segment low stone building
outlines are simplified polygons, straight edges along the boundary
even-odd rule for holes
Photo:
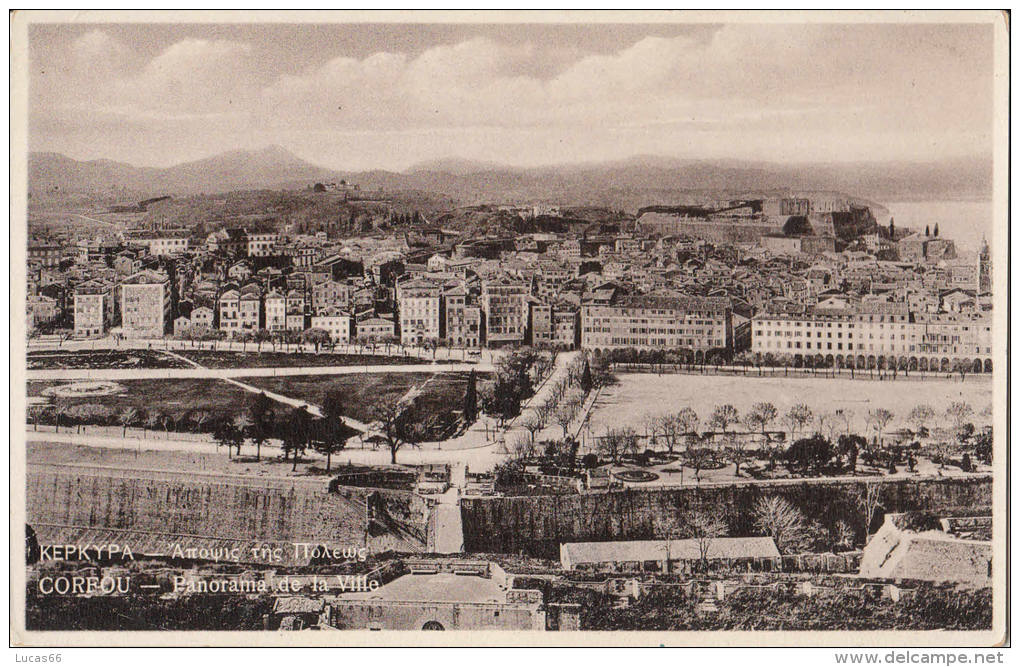
[[[565,543],[560,545],[561,563],[564,570],[582,570],[612,572],[623,571],[641,571],[664,572],[685,571],[693,563],[702,559],[701,545],[697,539],[680,539],[676,540],[645,540]],[[710,563],[722,561],[729,563],[743,560],[778,559],[780,555],[772,537],[718,537],[708,541],[705,557]]]
[[[861,557],[860,576],[869,578],[921,580],[939,582],[952,582],[980,586],[990,585],[992,576],[992,541],[974,538],[973,530],[968,537],[961,537],[951,526],[959,520],[921,522],[907,514],[887,514],[883,526],[871,537]]]
[[[410,572],[370,592],[348,593],[329,600],[329,623],[337,629],[407,630],[546,630],[546,617],[541,590],[513,589],[513,578],[495,563],[454,559],[407,561]]]

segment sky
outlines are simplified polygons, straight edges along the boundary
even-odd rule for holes
[[[112,159],[142,166],[167,166],[231,150],[280,145],[312,163],[341,170],[402,169],[422,161],[453,157],[527,166],[611,160],[650,154],[683,158],[761,160],[783,163],[930,159],[992,155],[992,26],[988,24],[625,24],[405,25],[391,24],[275,25],[35,24],[29,32],[29,149],[59,152],[77,159]]]

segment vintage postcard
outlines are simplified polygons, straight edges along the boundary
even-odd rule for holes
[[[138,646],[526,646],[530,645],[980,647],[984,655],[1007,640],[1008,12],[12,12],[11,16],[11,645],[15,647]]]

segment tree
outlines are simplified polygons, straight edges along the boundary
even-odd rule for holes
[[[946,411],[946,416],[953,424],[955,430],[959,431],[967,420],[973,413],[971,406],[967,403],[957,401],[950,404]]]
[[[685,407],[678,412],[675,416],[676,421],[681,433],[685,435],[694,434],[698,428],[699,422],[699,418],[695,410],[689,407]]]
[[[939,440],[932,445],[933,453],[933,460],[937,459],[940,465],[940,470],[945,469],[947,463],[950,459],[953,449],[950,443],[942,440]]]
[[[538,432],[542,430],[545,426],[544,422],[540,418],[534,411],[533,411],[521,420],[520,425],[529,432],[531,442],[534,443]]]
[[[700,472],[715,460],[714,453],[709,449],[702,447],[688,447],[685,451],[684,457],[686,466],[695,470],[696,481],[700,484]]]
[[[507,446],[506,452],[509,456],[511,461],[522,461],[532,457],[535,452],[535,445],[532,439],[522,434],[518,434]]]
[[[769,402],[757,402],[751,408],[745,417],[752,423],[756,425],[764,437],[769,426],[778,417],[778,412],[775,406]]]
[[[870,534],[871,526],[877,509],[882,506],[882,496],[884,492],[884,486],[882,482],[872,481],[864,483],[863,488],[858,490],[855,498],[856,504],[861,512],[864,523],[864,529],[865,535]]]
[[[326,471],[331,471],[331,459],[332,455],[342,450],[346,443],[347,428],[343,415],[345,404],[343,393],[335,389],[328,392],[325,397],[322,410],[323,414],[319,430],[319,438],[316,439],[315,448],[319,453],[325,454],[327,458]]]
[[[812,469],[818,470],[830,461],[832,456],[831,444],[823,437],[817,435],[810,438],[799,439],[789,446],[785,454],[788,466],[797,466],[804,474]]]
[[[161,426],[164,422],[163,414],[158,411],[152,411],[145,417],[145,428],[150,431],[155,430]]]
[[[914,426],[915,437],[919,437],[923,429],[927,430],[929,425],[934,421],[936,414],[934,408],[926,404],[918,404],[912,408],[906,419]]]
[[[290,417],[283,429],[282,438],[282,443],[285,461],[290,454],[293,458],[292,471],[296,469],[299,456],[305,452],[311,437],[312,416],[309,412],[307,406],[301,406],[293,409],[290,413]]]
[[[240,457],[241,447],[248,436],[252,425],[252,421],[248,415],[243,413],[235,416],[233,422],[233,428],[236,433],[234,440],[236,446],[237,454]]]
[[[761,497],[755,504],[753,510],[753,521],[756,529],[768,536],[772,537],[780,551],[787,553],[797,550],[803,543],[807,537],[807,527],[805,517],[801,511],[784,498],[777,496]]]
[[[873,424],[876,430],[880,445],[882,441],[882,435],[885,429],[895,416],[892,412],[884,408],[878,408],[869,412],[868,419]]]
[[[123,429],[122,437],[126,437],[126,432],[127,428],[138,420],[139,416],[139,411],[133,407],[127,407],[121,411],[118,417]]]
[[[974,447],[976,457],[985,464],[990,465],[992,461],[992,430],[990,427],[982,430],[975,438]]]
[[[727,441],[726,448],[727,456],[731,462],[735,463],[735,476],[740,476],[740,467],[742,463],[751,460],[751,455],[747,452],[748,442],[746,438],[734,436],[729,436]]]
[[[708,555],[714,541],[728,534],[728,527],[725,521],[713,512],[702,510],[686,511],[681,518],[682,530],[686,537],[695,541],[698,548],[702,571],[708,571]]]
[[[836,434],[841,424],[839,416],[833,413],[827,414],[821,413],[817,416],[818,428],[819,432],[823,432],[827,434],[827,439],[831,442],[836,442]]]
[[[319,328],[310,328],[303,332],[301,339],[303,343],[309,344],[313,344],[315,352],[318,353],[321,347],[329,344],[331,340],[329,333],[323,329]]]
[[[833,536],[834,549],[835,551],[852,549],[854,540],[854,532],[850,524],[841,519],[836,522],[833,531]]]
[[[679,443],[681,438],[684,434],[683,427],[677,414],[668,414],[662,416],[659,420],[658,425],[658,429],[666,442],[669,454],[673,454],[675,448]]]
[[[866,440],[862,437],[858,435],[840,435],[838,442],[838,454],[846,458],[848,468],[851,474],[855,474],[857,461],[861,449],[867,446]]]
[[[228,459],[231,455],[231,450],[238,438],[232,421],[228,420],[222,420],[218,422],[213,434],[214,441],[216,442],[217,449],[221,446],[226,446],[228,453]]]
[[[615,428],[606,427],[605,435],[598,439],[598,448],[599,454],[615,463],[617,463],[622,455],[631,448],[631,441],[636,439],[636,434],[631,427]]]
[[[562,428],[563,434],[563,439],[567,438],[569,428],[578,410],[578,406],[575,402],[568,400],[564,400],[553,413],[553,418],[558,425]]]
[[[396,400],[384,404],[378,407],[375,412],[375,418],[378,422],[384,438],[391,455],[391,463],[396,465],[396,456],[398,451],[406,446],[417,447],[424,438],[427,427],[425,423],[415,415],[415,411],[412,404],[400,400]]]
[[[739,413],[733,405],[729,404],[724,404],[716,407],[712,415],[709,423],[710,427],[715,428],[721,431],[725,432],[730,424],[739,422]]]
[[[791,407],[785,417],[786,422],[790,428],[791,435],[795,435],[798,431],[811,422],[813,418],[813,414],[810,408],[804,404],[798,404]]]
[[[584,364],[580,380],[580,387],[583,392],[586,395],[590,393],[594,385],[591,369],[586,357]]]
[[[262,444],[268,441],[272,433],[274,418],[274,412],[272,408],[272,402],[264,392],[259,392],[254,398],[250,407],[251,425],[249,433],[251,438],[257,449],[256,461],[260,461],[261,448]]]
[[[464,396],[462,412],[465,424],[471,424],[477,419],[478,411],[477,379],[474,370],[470,370],[467,380],[467,385]]]
[[[191,420],[195,427],[197,432],[201,432],[202,428],[211,418],[210,413],[205,411],[197,411],[191,415]]]

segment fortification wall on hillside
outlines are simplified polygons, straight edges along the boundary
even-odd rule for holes
[[[638,228],[645,232],[673,235],[683,234],[690,237],[718,243],[753,242],[768,234],[781,234],[783,227],[782,223],[785,219],[774,222],[747,222],[707,221],[696,218],[685,218],[669,214],[649,212],[642,215],[637,222]]]
[[[733,537],[755,535],[751,509],[760,497],[776,495],[786,498],[811,518],[830,528],[840,519],[846,521],[863,538],[864,528],[856,497],[865,483],[854,479],[805,483],[749,484],[728,486],[640,489],[578,495],[463,499],[462,510],[465,550],[471,552],[525,553],[546,558],[557,559],[561,542],[648,539],[664,539],[680,534],[683,514],[687,509],[703,510],[725,517]],[[883,482],[882,498],[884,511],[938,510],[953,507],[986,507],[991,505],[992,477],[988,475],[963,478],[931,478]],[[872,529],[879,526],[885,515],[879,510],[873,522]]]
[[[305,542],[340,547],[365,545],[368,520],[366,497],[371,489],[362,489],[343,495],[327,493],[324,485],[269,483],[200,476],[187,479],[174,479],[165,475],[139,476],[55,468],[34,469],[30,467],[27,477],[27,522],[32,525],[68,528],[68,534],[74,534],[73,528],[104,529],[118,531],[134,531],[167,536],[168,542],[185,535],[192,542],[223,540],[274,543]],[[414,534],[397,535],[381,529],[367,539],[371,552],[398,548]]]

